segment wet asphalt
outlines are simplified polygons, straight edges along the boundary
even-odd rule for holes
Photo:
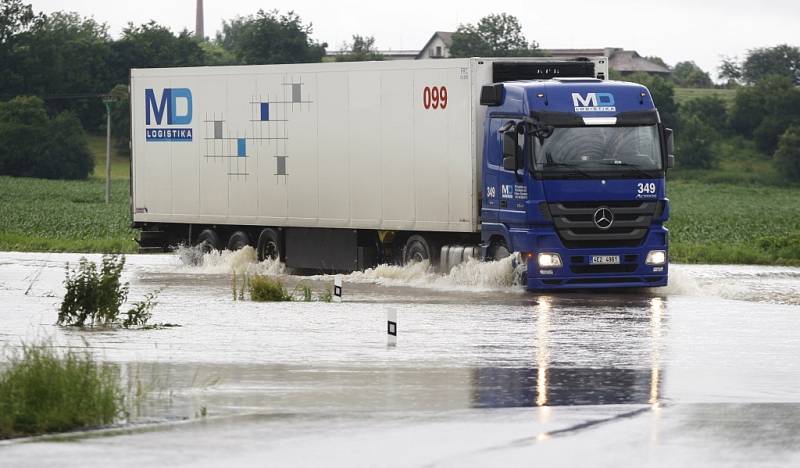
[[[117,364],[131,400],[131,418],[120,425],[95,431],[0,442],[0,466],[514,466],[540,463],[550,466],[800,466],[800,268],[674,265],[669,287],[658,290],[532,294],[510,284],[510,265],[475,265],[444,277],[413,268],[384,270],[344,276],[344,303],[302,302],[263,304],[232,300],[230,269],[243,267],[279,275],[291,289],[303,283],[318,292],[332,286],[332,276],[299,277],[286,274],[279,265],[250,265],[245,258],[221,257],[203,266],[184,266],[175,255],[129,256],[126,271],[133,300],[154,289],[162,290],[153,320],[182,326],[157,330],[74,330],[55,326],[65,262],[76,262],[80,255],[0,253],[0,347],[45,339],[63,347],[89,347],[98,357]],[[398,314],[398,345],[387,346],[386,315],[390,307]]]

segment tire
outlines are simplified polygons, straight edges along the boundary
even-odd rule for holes
[[[263,261],[268,258],[275,260],[282,260],[282,248],[278,232],[271,228],[267,228],[262,230],[259,236],[256,249],[259,261]]]
[[[201,247],[204,252],[209,252],[213,250],[221,250],[221,242],[218,235],[214,230],[210,229],[206,229],[201,231],[197,238],[196,245]]]
[[[511,254],[506,245],[504,241],[494,241],[490,247],[489,254],[490,260],[499,260],[503,259],[507,257]]]
[[[434,262],[433,254],[434,250],[428,241],[423,237],[419,235],[412,235],[406,242],[402,251],[402,264],[405,265],[415,262],[427,260],[432,263]]]
[[[240,231],[235,231],[230,237],[227,244],[227,249],[231,251],[235,251],[240,249],[246,246],[250,245],[250,241],[249,237],[246,232]]]

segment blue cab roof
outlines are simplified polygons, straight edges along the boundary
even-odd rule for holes
[[[562,79],[504,82],[504,104],[492,108],[492,112],[505,113],[514,113],[528,115],[533,111],[565,112],[576,113],[584,117],[611,117],[621,112],[654,110],[655,106],[648,89],[641,84],[618,81],[606,81],[595,79]]]

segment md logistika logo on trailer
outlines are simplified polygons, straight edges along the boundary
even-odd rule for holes
[[[145,92],[146,122],[146,141],[157,142],[161,141],[178,142],[192,142],[192,127],[184,127],[192,123],[192,94],[189,88],[164,88],[159,99],[155,90],[147,88]]]
[[[572,93],[572,96],[575,112],[616,112],[614,96],[609,93],[587,93],[585,97],[579,93]]]

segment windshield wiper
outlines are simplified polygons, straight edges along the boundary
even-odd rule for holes
[[[565,172],[564,175],[579,175],[585,178],[593,178],[591,174],[579,168],[578,169],[578,165],[569,163],[553,162],[551,157],[548,153],[548,161],[544,165],[545,168],[550,167],[561,167],[570,168],[571,172]]]
[[[629,163],[622,161],[607,161],[599,163],[606,166],[612,166],[616,167],[619,166],[633,169],[630,172],[638,174],[641,178],[654,178],[652,173],[648,172],[643,169],[638,165]]]

